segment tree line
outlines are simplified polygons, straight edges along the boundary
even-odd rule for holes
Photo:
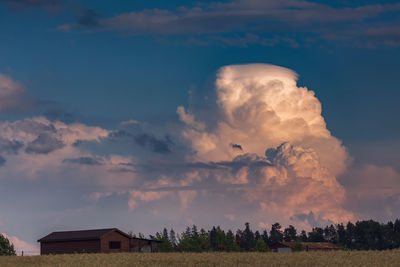
[[[249,223],[246,223],[244,229],[238,229],[235,233],[231,230],[225,231],[218,226],[213,226],[210,230],[198,229],[196,225],[189,227],[183,232],[177,235],[173,229],[167,230],[165,227],[162,231],[150,236],[150,238],[162,241],[160,248],[160,252],[199,252],[220,251],[231,252],[240,251],[249,252],[254,251],[263,252],[268,251],[270,246],[277,242],[283,241],[294,242],[329,242],[336,244],[344,249],[361,250],[380,250],[400,248],[400,220],[396,219],[394,223],[390,221],[386,223],[381,223],[371,220],[357,221],[354,225],[351,221],[346,224],[332,224],[323,228],[319,227],[315,227],[309,232],[302,230],[299,232],[292,224],[285,228],[278,223],[272,224],[269,230],[265,229],[261,232],[252,230]],[[144,238],[143,234],[139,234],[140,237]]]

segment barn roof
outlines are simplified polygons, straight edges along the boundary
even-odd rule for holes
[[[307,247],[310,249],[327,249],[331,250],[334,249],[338,249],[340,248],[336,245],[332,243],[328,242],[300,242],[303,248]],[[293,249],[296,248],[296,242],[276,242],[272,247],[272,248],[283,247],[288,247]]]
[[[142,240],[156,242],[161,243],[164,241],[153,239],[149,239],[137,237],[131,237],[131,240]]]
[[[52,242],[71,241],[94,240],[100,239],[102,236],[110,232],[115,231],[119,232],[120,234],[129,238],[129,235],[121,231],[116,228],[107,228],[105,229],[97,229],[87,230],[69,231],[53,232],[42,238],[37,241],[40,242]]]

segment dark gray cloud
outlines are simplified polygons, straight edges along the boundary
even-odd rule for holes
[[[149,161],[135,164],[129,163],[124,163],[120,166],[129,166],[133,167],[140,172],[145,173],[150,173],[159,172],[165,174],[175,174],[189,171],[198,170],[226,170],[231,171],[234,173],[238,170],[244,167],[250,167],[254,171],[258,171],[261,167],[272,166],[272,165],[266,158],[257,156],[256,154],[243,154],[236,157],[231,161],[207,162],[178,162],[174,159],[165,161],[157,160],[159,161]]]
[[[53,124],[46,124],[36,121],[28,119],[24,120],[15,122],[15,129],[17,129],[29,134],[39,135],[43,133],[50,134],[57,132]]]
[[[241,145],[237,144],[231,143],[231,147],[234,149],[243,150]]]
[[[102,165],[101,161],[98,159],[91,157],[80,157],[78,158],[64,159],[63,162],[64,163],[83,164],[81,165]]]
[[[304,213],[300,214],[295,214],[292,218],[292,219],[297,220],[299,220],[309,224],[309,225],[313,227],[317,227],[325,224],[327,223],[322,220],[320,220],[316,219],[314,214],[311,210],[308,214]],[[320,222],[323,221],[323,223]]]
[[[9,140],[0,137],[0,152],[3,152],[15,154],[19,151],[19,149],[23,147],[23,145],[21,142],[13,140]]]
[[[77,24],[81,26],[92,27],[94,27],[99,26],[99,22],[100,16],[94,10],[90,9],[81,9],[78,14],[77,17]]]
[[[149,148],[152,152],[164,154],[167,154],[172,152],[171,147],[173,143],[169,136],[165,136],[164,139],[159,139],[154,136],[150,134],[140,134],[136,136],[135,135],[134,139],[137,144],[143,147]]]
[[[65,146],[61,140],[60,140],[45,133],[42,133],[33,141],[27,144],[26,152],[28,153],[47,154],[55,150],[60,149]]]
[[[127,131],[123,130],[116,130],[118,131],[114,131],[109,134],[109,138],[114,139],[122,138],[126,137],[133,138],[134,136],[134,135]]]
[[[86,142],[82,140],[79,140],[75,141],[72,145],[72,146],[77,147],[78,147]]]
[[[141,147],[146,148],[153,152],[163,154],[167,154],[172,152],[172,147],[174,144],[169,135],[165,135],[163,139],[160,139],[149,133],[143,133],[141,129],[135,129],[141,133],[132,133],[125,130],[119,130],[111,132],[108,136],[110,140],[120,140],[126,138],[132,140]]]
[[[5,164],[6,160],[4,157],[0,156],[0,167],[4,165]]]

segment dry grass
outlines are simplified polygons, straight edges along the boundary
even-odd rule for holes
[[[289,253],[285,254],[279,253],[157,253],[153,254],[131,253],[107,254],[83,254],[44,256],[8,257],[0,257],[0,266],[104,266],[206,266],[342,266],[400,266],[400,250],[393,250],[391,251],[350,251],[328,252],[309,252]]]

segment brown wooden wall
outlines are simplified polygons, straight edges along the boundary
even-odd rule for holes
[[[159,247],[160,243],[156,242],[151,242],[152,252],[159,252]]]
[[[119,252],[129,252],[130,250],[129,246],[130,242],[128,237],[122,235],[116,231],[115,231],[108,233],[101,238],[101,251],[102,253]],[[121,249],[109,249],[109,242],[111,241],[120,241],[121,243]]]
[[[91,240],[87,241],[78,241],[56,242],[41,242],[41,253],[42,255],[49,254],[61,254],[84,253],[99,253],[100,251],[100,240]]]

